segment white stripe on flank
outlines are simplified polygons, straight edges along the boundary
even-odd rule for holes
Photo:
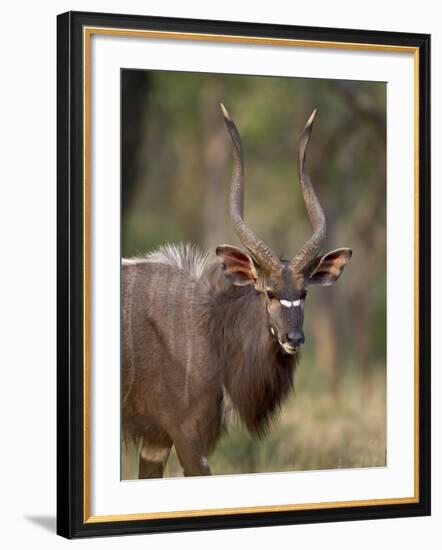
[[[134,349],[132,309],[133,307],[133,295],[137,271],[133,270],[128,274],[127,293],[123,306],[123,319],[127,319],[127,329],[129,369],[128,380],[126,387],[126,392],[123,398],[123,403],[125,403],[131,392],[135,377]]]

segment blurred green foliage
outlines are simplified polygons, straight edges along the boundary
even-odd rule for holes
[[[386,83],[174,72],[124,70],[122,76],[122,256],[140,255],[166,242],[190,242],[213,249],[220,243],[239,244],[232,230],[228,215],[228,196],[232,164],[230,140],[225,129],[219,105],[223,102],[240,129],[244,147],[246,180],[245,219],[255,232],[282,257],[291,258],[312,232],[298,184],[296,158],[298,136],[313,109],[319,109],[308,152],[308,169],[327,218],[328,230],[325,251],[344,246],[353,248],[353,257],[340,281],[333,288],[314,288],[307,298],[305,327],[306,343],[296,383],[297,397],[284,405],[281,421],[275,423],[266,441],[254,441],[237,425],[224,438],[211,460],[213,471],[220,473],[384,465],[385,461],[386,263]],[[323,447],[319,438],[311,445],[312,430],[324,436]],[[170,476],[179,472],[172,459],[167,469]],[[308,424],[303,403],[308,403],[310,429],[302,429]],[[125,475],[133,477],[133,464]]]

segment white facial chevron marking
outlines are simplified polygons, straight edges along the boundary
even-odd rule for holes
[[[280,302],[284,307],[289,307],[287,308],[294,307],[299,307],[301,303],[301,301],[300,299],[292,301],[281,299]]]

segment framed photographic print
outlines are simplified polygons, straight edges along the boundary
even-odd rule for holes
[[[67,538],[426,515],[430,514],[430,36],[416,34],[71,12],[58,16],[58,533]]]

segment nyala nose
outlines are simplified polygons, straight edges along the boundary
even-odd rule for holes
[[[296,347],[298,347],[305,343],[304,333],[301,331],[292,331],[287,334],[287,342],[291,344]]]

